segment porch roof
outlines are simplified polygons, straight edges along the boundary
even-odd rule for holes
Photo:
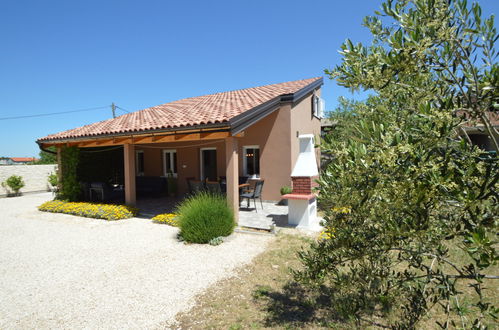
[[[313,78],[226,92],[196,97],[188,98],[148,108],[111,119],[54,134],[38,139],[37,143],[64,142],[92,138],[111,137],[130,134],[143,134],[181,130],[199,129],[205,127],[222,127],[230,129],[231,133],[236,134],[274,110],[282,102],[293,102],[322,85],[322,77]]]

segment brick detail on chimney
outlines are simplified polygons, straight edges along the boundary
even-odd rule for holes
[[[307,195],[312,194],[312,189],[319,186],[318,185],[315,181],[315,180],[319,177],[316,176],[312,177],[292,177],[292,193],[295,194]]]

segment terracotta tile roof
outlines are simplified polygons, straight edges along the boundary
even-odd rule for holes
[[[11,157],[12,161],[17,162],[31,162],[37,160],[36,158],[32,157]]]
[[[101,136],[124,133],[142,132],[152,130],[187,127],[192,126],[209,124],[226,123],[232,118],[281,95],[292,94],[321,79],[321,77],[313,78],[238,90],[184,99],[156,106],[77,128],[46,136],[37,141],[43,141],[89,137]]]

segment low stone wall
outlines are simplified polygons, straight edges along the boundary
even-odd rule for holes
[[[4,165],[0,166],[0,183],[3,182],[12,175],[17,175],[22,177],[25,185],[20,191],[23,193],[34,192],[49,191],[48,176],[56,171],[57,165],[53,164],[48,165]],[[3,197],[7,195],[7,191],[4,187],[0,186],[0,197]]]

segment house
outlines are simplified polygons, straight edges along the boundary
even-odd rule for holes
[[[464,121],[461,127],[460,136],[469,138],[469,139],[472,144],[487,152],[492,154],[496,154],[497,152],[495,149],[493,142],[491,138],[487,133],[484,125],[481,121],[473,120],[469,114],[465,111],[459,111],[457,114],[462,117]],[[484,113],[484,116],[488,118],[495,134],[496,139],[499,139],[499,134],[497,134],[499,127],[499,112],[491,110]]]
[[[29,164],[35,162],[37,159],[33,157],[11,157],[13,164],[17,165],[22,164]]]
[[[297,135],[302,134],[313,134],[320,137],[323,102],[320,97],[323,80],[319,77],[183,99],[145,109],[103,121],[40,138],[37,142],[42,150],[54,145],[59,152],[63,146],[76,146],[83,151],[90,148],[117,147],[114,152],[123,156],[122,172],[115,175],[123,178],[126,203],[133,205],[136,201],[137,183],[145,181],[141,178],[164,177],[170,173],[177,179],[178,193],[187,192],[187,178],[214,180],[224,177],[227,183],[227,197],[232,206],[237,210],[239,197],[238,182],[240,176],[252,176],[264,179],[263,200],[280,200],[280,187],[291,184],[290,175],[299,151]]]
[[[38,160],[37,159],[33,157],[10,157],[12,158],[6,157],[0,157],[0,165],[16,165],[29,164],[34,162]]]

